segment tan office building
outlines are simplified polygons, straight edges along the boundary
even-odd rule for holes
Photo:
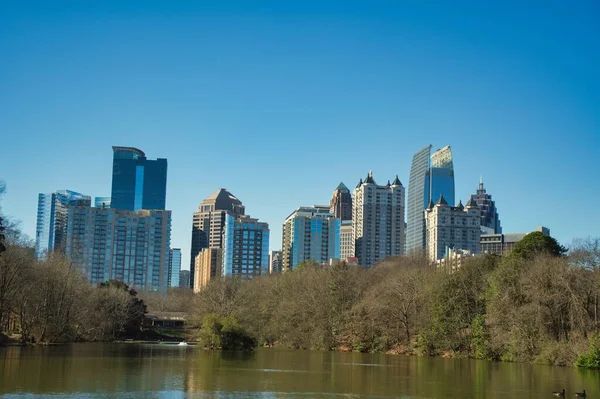
[[[193,289],[194,293],[198,293],[206,287],[211,279],[221,277],[222,249],[214,248],[205,248],[195,257],[195,265]]]

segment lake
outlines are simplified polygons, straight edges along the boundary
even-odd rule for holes
[[[262,349],[250,353],[207,351],[195,346],[181,347],[163,344],[109,344],[82,343],[45,347],[14,347],[0,348],[0,394],[6,398],[110,398],[212,398],[227,399],[290,398],[497,398],[537,398],[552,397],[552,391],[566,388],[568,397],[574,397],[574,392],[586,389],[589,398],[600,397],[600,372],[538,365],[501,363],[464,359],[451,359],[351,353]]]

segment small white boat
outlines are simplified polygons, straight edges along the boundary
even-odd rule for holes
[[[184,341],[183,341],[177,344],[179,345],[176,346],[188,346],[188,344]]]

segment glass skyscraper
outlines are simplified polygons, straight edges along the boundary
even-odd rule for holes
[[[181,249],[177,248],[172,248],[169,252],[169,259],[168,282],[168,287],[179,287],[180,285],[181,258]]]
[[[227,277],[237,276],[242,278],[249,279],[259,275],[265,275],[269,273],[269,228],[267,223],[261,222],[248,216],[242,216],[236,219],[230,214],[226,215],[223,243],[222,268],[221,267],[222,276]]]
[[[38,259],[44,259],[48,252],[57,251],[64,251],[66,243],[67,219],[68,206],[85,206],[89,207],[91,204],[91,197],[69,190],[60,190],[53,193],[39,194],[38,199],[35,253]]]
[[[407,253],[412,254],[422,252],[426,247],[426,231],[424,211],[430,201],[436,203],[442,195],[450,207],[455,205],[455,189],[453,161],[450,145],[445,147],[431,154],[431,145],[428,145],[415,154],[412,161],[408,191],[407,228],[406,247]]]
[[[329,207],[321,206],[301,207],[295,210],[286,220],[283,227],[283,250],[282,270],[295,270],[298,264],[308,260],[313,260],[321,264],[327,263],[330,259],[340,259],[340,231],[341,221],[332,214]]]
[[[94,202],[94,206],[100,208],[110,208],[111,200],[111,198],[109,197],[95,197]]]
[[[113,146],[113,169],[111,199],[110,203],[112,208],[124,210],[137,210],[142,209],[165,210],[166,200],[167,159],[148,160],[143,151],[136,148]]]

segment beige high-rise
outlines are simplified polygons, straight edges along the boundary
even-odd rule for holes
[[[205,248],[195,257],[195,266],[193,290],[195,294],[201,291],[208,285],[210,279],[217,278],[221,275],[222,253],[222,249],[214,248]]]
[[[227,215],[232,215],[235,219],[245,214],[245,209],[241,201],[223,187],[208,197],[199,205],[198,210],[194,213],[193,218],[190,266],[190,282],[194,289],[195,280],[195,259],[202,249],[207,248],[223,248],[222,241],[225,228],[225,220]]]

